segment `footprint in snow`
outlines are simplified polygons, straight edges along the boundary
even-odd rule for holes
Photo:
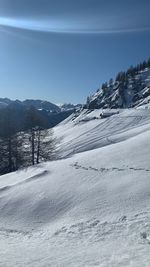
[[[146,242],[147,240],[147,244],[150,244],[150,238],[147,234],[146,232],[141,232],[143,233],[140,233],[142,240],[143,238]]]
[[[118,220],[121,222],[123,222],[127,220],[127,216],[123,215],[125,216],[123,216]]]

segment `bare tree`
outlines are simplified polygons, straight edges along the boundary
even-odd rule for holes
[[[55,141],[53,137],[53,133],[52,129],[47,129],[48,125],[48,124],[45,118],[39,114],[35,108],[32,108],[28,111],[27,118],[28,133],[29,139],[29,143],[31,158],[31,164],[34,165],[39,163],[42,161],[50,160],[55,149]]]
[[[42,130],[43,129],[38,129],[38,131],[36,133],[36,142],[37,140],[36,149],[36,162],[37,164],[41,162],[42,161],[46,161],[51,160],[53,159],[55,154],[56,140],[53,136],[53,131],[52,129],[48,129]]]

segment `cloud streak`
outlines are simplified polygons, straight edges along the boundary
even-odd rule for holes
[[[94,25],[90,24],[88,28],[87,23],[83,23],[87,26],[83,27],[79,26],[79,22],[74,22],[62,20],[48,20],[50,21],[42,20],[31,20],[8,18],[0,17],[0,26],[3,27],[8,27],[14,29],[26,30],[31,31],[49,33],[55,33],[76,34],[106,34],[125,33],[146,31],[150,31],[150,27],[139,27],[135,28],[129,27],[116,28],[110,27],[98,27]]]

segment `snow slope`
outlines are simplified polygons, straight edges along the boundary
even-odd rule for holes
[[[58,146],[60,159],[6,175],[0,177],[0,212],[1,216],[0,223],[0,266],[50,266],[67,267],[99,266],[103,267],[134,266],[150,266],[149,250],[150,246],[150,178],[150,109],[135,109],[121,111],[117,114],[105,119],[99,119],[100,109],[89,113],[85,110],[79,116],[73,115],[54,129],[55,133],[61,142]]]
[[[74,154],[75,153],[86,151],[107,145],[125,140],[142,132],[146,130],[150,129],[150,124],[149,126],[150,118],[150,109],[137,108],[139,109],[133,109],[119,110],[119,114],[114,115],[104,119],[100,119],[100,113],[102,113],[102,110],[96,110],[89,112],[89,110],[84,110],[78,115],[73,115],[64,121],[55,128],[55,132],[57,136],[60,140],[59,151],[59,157],[66,157]],[[107,113],[113,110],[105,110]]]

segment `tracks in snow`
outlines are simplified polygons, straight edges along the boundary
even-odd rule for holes
[[[112,239],[118,239],[122,240],[129,239],[130,242],[133,242],[145,244],[150,244],[150,226],[149,222],[150,216],[150,212],[140,212],[140,213],[133,215],[132,216],[128,218],[126,215],[122,215],[121,217],[116,220],[112,221],[106,221],[102,222],[99,218],[92,218],[86,221],[81,221],[77,223],[70,225],[64,226],[59,229],[54,233],[53,237],[57,237],[66,239],[73,239],[71,238],[83,240],[87,238],[87,242],[91,242],[91,243],[95,242],[108,241]]]
[[[90,166],[85,166],[81,165],[77,162],[76,162],[73,164],[70,165],[76,169],[81,169],[87,171],[103,172],[107,172],[118,171],[122,172],[125,171],[139,171],[150,172],[150,168],[133,167],[131,167],[127,166],[123,168],[115,167],[107,168],[101,167],[103,168],[97,168]]]

